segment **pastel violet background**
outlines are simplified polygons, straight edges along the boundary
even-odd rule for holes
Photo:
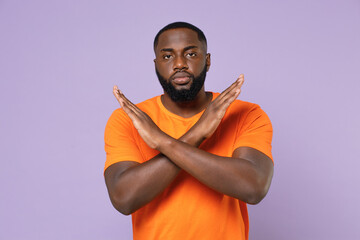
[[[250,239],[303,240],[360,239],[359,225],[360,213],[359,169],[360,143],[359,83],[360,51],[360,4],[359,0],[249,1],[127,1],[18,1],[0,0],[0,98],[1,108],[0,131],[1,162],[0,175],[0,239],[60,239],[131,239],[132,234],[130,217],[123,216],[114,210],[109,200],[103,178],[103,168],[105,157],[103,138],[104,128],[109,115],[119,106],[112,95],[112,86],[117,83],[130,99],[137,103],[163,92],[154,73],[152,42],[158,30],[168,23],[179,20],[191,22],[201,28],[207,36],[212,59],[212,65],[206,81],[206,89],[221,92],[241,73],[245,73],[246,81],[239,99],[259,103],[270,117],[274,127],[273,150],[275,173],[270,191],[267,196],[259,205],[249,206],[250,220]]]

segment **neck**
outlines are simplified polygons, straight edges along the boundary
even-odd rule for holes
[[[163,104],[166,109],[175,114],[185,118],[188,118],[193,116],[205,109],[211,101],[212,99],[212,93],[204,91],[204,86],[199,92],[193,101],[181,102],[174,102],[167,93],[163,93],[165,94],[161,96],[162,105]]]

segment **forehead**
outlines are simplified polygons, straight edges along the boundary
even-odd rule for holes
[[[188,46],[196,46],[206,51],[206,47],[204,42],[201,42],[198,38],[198,33],[190,29],[184,28],[178,28],[176,29],[172,29],[164,31],[159,37],[157,46],[156,47],[156,52],[160,51],[162,49],[167,48],[171,48],[175,50],[180,49],[182,49]]]

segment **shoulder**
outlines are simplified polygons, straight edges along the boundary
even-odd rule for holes
[[[224,117],[224,119],[228,119],[234,121],[235,121],[239,124],[243,124],[255,122],[262,124],[264,123],[271,124],[270,120],[268,116],[265,112],[258,104],[241,100],[237,99],[229,106],[229,107]],[[219,93],[213,93],[214,95],[214,99],[219,96]]]
[[[156,108],[158,104],[157,105],[157,100],[159,97],[160,96],[156,96],[152,98],[151,98],[139,103],[135,104],[140,109],[145,112]],[[119,120],[124,119],[122,120],[127,120],[131,121],[130,119],[122,108],[116,108],[112,113],[109,119],[110,120]]]
[[[265,112],[258,104],[244,101],[240,100],[237,100],[230,106],[229,111],[231,113],[237,113],[237,115],[244,120],[251,121],[252,118],[254,120],[261,117],[265,120],[270,121],[266,113]]]
[[[266,113],[258,104],[239,100],[236,100],[233,104],[233,106],[231,106],[230,111],[237,112],[244,121],[246,122],[250,121],[251,122],[257,120],[261,120],[266,122],[270,122],[270,120],[267,114]]]
[[[265,113],[260,107],[258,104],[236,99],[229,107],[227,111],[227,115],[231,114],[232,115],[234,114],[239,115],[244,117],[246,115],[251,112]],[[213,93],[213,99],[215,99],[221,94],[216,92],[217,93]]]
[[[135,105],[140,109],[145,112],[150,111],[151,111],[158,108],[159,107],[158,100],[160,97],[161,96],[156,96],[154,97],[153,97],[137,104]]]
[[[259,105],[254,103],[249,102],[237,99],[230,105],[230,108],[239,109],[243,109],[243,110],[255,108],[259,107]],[[221,93],[215,92],[211,92],[213,95],[213,100],[215,100],[220,94]]]
[[[113,111],[108,120],[106,125],[106,129],[110,129],[113,130],[118,128],[121,126],[127,127],[131,127],[133,125],[131,120],[129,117],[122,108],[118,108]],[[142,111],[147,112],[151,111],[151,109],[155,109],[156,107],[156,100],[158,96],[151,98],[144,101],[140,103],[136,104]]]
[[[235,111],[240,111],[244,113],[254,111],[262,111],[259,105],[258,104],[245,101],[239,100],[238,99],[233,102],[234,103],[230,106],[230,110]]]
[[[249,102],[238,100],[237,99],[229,109],[229,114],[231,115],[235,115],[238,123],[242,130],[249,129],[255,129],[263,127],[267,126],[266,127],[267,131],[272,131],[272,125],[270,120],[268,116],[264,110],[257,104]]]

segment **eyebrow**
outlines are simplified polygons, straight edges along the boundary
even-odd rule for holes
[[[171,52],[175,49],[171,48],[164,48],[159,51],[163,52]],[[196,46],[188,46],[184,48],[184,51],[191,50],[189,49],[199,48]]]
[[[184,50],[186,51],[191,49],[198,48],[197,46],[187,46],[189,47],[185,47]]]

